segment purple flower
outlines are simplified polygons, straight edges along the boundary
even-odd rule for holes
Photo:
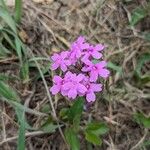
[[[89,44],[85,42],[85,38],[81,36],[71,45],[70,52],[70,62],[71,60],[72,64],[75,64],[79,57],[80,58],[82,54],[82,52],[83,50],[89,48]]]
[[[99,52],[101,51],[105,48],[104,45],[100,44],[95,45],[97,46],[90,45],[92,46],[88,46],[90,47],[83,52],[84,56],[83,55],[82,61],[84,62],[92,56],[92,57],[96,59],[100,59],[102,56],[103,55]]]
[[[51,57],[53,62],[52,66],[52,70],[56,70],[59,66],[64,73],[67,69],[67,65],[68,66],[71,64],[69,60],[68,59],[69,52],[65,51],[64,51],[59,54],[55,54]]]
[[[91,63],[93,62],[88,61],[84,63],[86,63],[86,67],[85,65],[82,69],[83,72],[89,72],[90,76],[90,80],[91,82],[95,82],[98,78],[98,76],[100,76],[104,78],[107,78],[109,74],[109,71],[105,68],[103,67],[106,67],[107,63],[104,61],[102,61],[96,64]]]
[[[53,85],[50,89],[50,92],[54,95],[58,93],[60,93],[64,96],[68,97],[70,100],[74,99],[78,96],[83,96],[87,99],[85,100],[90,103],[95,101],[96,97],[95,93],[98,92],[102,91],[102,84],[100,84],[96,82],[99,76],[105,78],[109,76],[109,72],[106,68],[107,63],[105,61],[101,61],[98,63],[94,64],[94,59],[102,59],[102,55],[101,51],[105,48],[105,46],[101,44],[97,44],[96,46],[90,44],[86,42],[84,37],[80,36],[76,41],[72,43],[69,51],[64,51],[59,54],[54,54],[51,58],[53,62],[52,63],[52,70],[57,70],[55,69],[59,68],[63,71],[62,76],[62,77],[55,75],[53,79]],[[70,72],[73,71],[74,73]]]
[[[60,92],[63,84],[63,79],[59,76],[55,75],[53,78],[54,85],[50,88],[50,90],[52,93],[54,95]]]
[[[86,86],[87,90],[85,96],[86,94],[86,98],[87,102],[94,102],[96,99],[95,93],[93,92],[98,92],[102,91],[102,85],[100,84],[90,83],[90,82],[86,84]]]
[[[86,91],[87,90],[85,86],[81,83],[84,78],[84,75],[82,74],[77,75],[75,74],[70,74],[69,72],[69,76],[66,78],[68,78],[68,82],[64,83],[63,88],[63,90],[68,92],[67,96],[70,98],[75,99],[78,94],[79,93],[80,93],[84,94]]]

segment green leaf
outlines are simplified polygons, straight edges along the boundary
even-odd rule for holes
[[[150,128],[150,117],[146,117],[143,113],[136,113],[135,115],[134,113],[134,118],[137,123],[144,126],[146,128]]]
[[[85,132],[85,137],[87,141],[95,145],[101,145],[102,143],[101,139],[96,135],[94,133],[87,131],[89,132]]]
[[[27,61],[23,63],[20,70],[20,76],[23,81],[23,83],[27,83],[29,80],[29,66]]]
[[[147,14],[147,10],[142,7],[139,7],[137,8],[132,12],[131,17],[130,24],[131,26],[135,26],[139,21],[146,17],[148,13]]]
[[[106,134],[109,130],[109,129],[105,123],[93,122],[88,124],[87,123],[86,130],[87,131],[89,131],[94,134],[98,136],[101,135]]]
[[[19,114],[18,118],[19,116],[18,120],[19,119],[20,124],[19,131],[19,135],[18,139],[17,150],[25,150],[25,132],[26,124],[25,115],[25,111],[21,111],[16,109],[17,114]]]
[[[68,144],[70,145],[71,149],[72,150],[80,150],[80,143],[78,138],[77,135],[72,128],[66,128],[65,131],[65,137]]]
[[[10,100],[15,101],[20,101],[20,99],[15,91],[9,86],[2,81],[0,81],[0,97],[3,97]]]
[[[67,119],[69,117],[67,116],[69,108],[62,108],[59,113],[59,117],[63,119]]]
[[[144,66],[145,63],[150,62],[150,53],[144,53],[143,56],[142,54],[138,60],[138,62],[134,72],[134,74],[136,78],[139,82],[140,86],[142,84],[148,83],[150,80],[150,72],[145,73],[147,74],[142,75],[141,71],[143,66]]]
[[[21,21],[22,11],[22,0],[15,0],[15,18],[16,22],[20,23],[19,22]]]
[[[69,110],[68,113],[68,119],[73,123],[74,118],[78,119],[76,118],[80,119],[83,109],[84,103],[83,98],[77,98],[79,99],[75,100],[74,104],[72,106]]]
[[[15,38],[16,52],[19,58],[21,63],[22,63],[22,44],[18,38]]]
[[[17,33],[16,25],[14,21],[7,10],[1,6],[0,7],[0,17],[6,22],[4,23],[8,23],[7,24],[14,32],[14,33],[18,34]]]
[[[1,42],[0,45],[0,56],[8,56],[6,55],[10,54],[10,52],[6,47],[5,48]]]
[[[52,133],[56,131],[57,128],[58,130],[58,125],[56,125],[51,122],[48,123],[48,122],[44,124],[41,128],[41,130],[47,133]]]
[[[118,66],[115,64],[111,62],[108,62],[107,67],[118,72],[120,74],[122,74],[122,67]]]

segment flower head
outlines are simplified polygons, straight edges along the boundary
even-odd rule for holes
[[[102,55],[101,51],[105,48],[103,44],[92,45],[86,42],[84,37],[80,36],[76,41],[72,43],[69,51],[64,51],[59,54],[55,54],[51,57],[53,62],[52,63],[52,70],[55,70],[60,67],[60,69],[64,72],[59,76],[55,75],[53,79],[53,85],[50,89],[50,92],[54,95],[58,93],[60,93],[64,96],[68,97],[70,100],[74,99],[78,96],[83,96],[85,97],[87,102],[94,102],[96,99],[96,92],[98,92],[102,91],[102,84],[99,83],[97,79],[100,78],[105,78],[109,76],[109,72],[106,68],[107,63],[104,61],[102,61]],[[97,59],[98,63],[94,64],[92,60]]]

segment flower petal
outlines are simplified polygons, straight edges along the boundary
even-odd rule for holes
[[[55,75],[53,78],[53,82],[56,83],[60,83],[62,80],[63,79],[59,76]]]
[[[60,56],[56,53],[50,58],[54,61],[56,61]]]
[[[69,52],[67,51],[62,51],[60,54],[61,58],[65,59],[69,54]]]
[[[90,80],[91,82],[95,82],[98,78],[98,72],[94,71],[91,71],[90,74]]]
[[[73,84],[70,82],[68,82],[66,83],[62,86],[63,91],[64,90],[68,90],[72,88]]]
[[[61,63],[60,67],[63,72],[65,72],[67,70],[67,66],[63,63]]]
[[[94,84],[94,83],[89,86],[91,86],[91,90],[97,92],[102,91],[102,84]]]
[[[105,46],[101,44],[97,44],[94,49],[97,51],[102,51],[105,47]]]
[[[78,82],[82,81],[84,78],[85,77],[84,74],[80,73],[81,74],[77,75],[77,78]]]
[[[57,63],[53,63],[51,67],[52,70],[56,70],[59,66],[59,64]]]
[[[75,99],[77,95],[77,93],[76,89],[71,89],[70,91],[69,89],[68,96],[70,98],[71,98]]]
[[[61,87],[58,85],[54,85],[50,88],[50,92],[54,95],[58,93],[60,91]]]
[[[110,73],[109,70],[105,69],[101,69],[99,72],[99,75],[104,78],[107,78],[108,77]]]
[[[88,102],[92,102],[95,101],[96,97],[94,93],[93,92],[89,92],[91,93],[86,94],[86,99]]]
[[[83,93],[84,93],[88,90],[87,89],[84,85],[80,84],[78,84],[78,92]]]
[[[100,59],[102,56],[102,54],[96,51],[93,51],[92,56],[96,59]]]

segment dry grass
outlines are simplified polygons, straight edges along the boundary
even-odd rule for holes
[[[96,150],[140,150],[139,146],[146,140],[150,139],[150,135],[149,131],[138,125],[133,119],[133,114],[137,111],[141,111],[150,116],[150,101],[148,100],[150,97],[150,86],[148,85],[141,87],[138,86],[134,78],[133,73],[138,60],[138,57],[144,53],[149,51],[150,43],[140,38],[137,34],[141,31],[149,31],[150,28],[148,18],[145,24],[141,23],[135,28],[130,29],[129,25],[130,13],[132,9],[143,3],[139,0],[129,3],[124,3],[118,0],[84,0],[80,1],[73,0],[67,1],[57,0],[50,4],[35,4],[29,0],[24,2],[24,14],[20,28],[20,35],[25,44],[29,46],[35,56],[43,56],[48,57],[54,52],[62,49],[66,49],[69,45],[78,35],[82,34],[86,36],[88,40],[94,43],[105,43],[108,47],[104,54],[106,59],[114,63],[123,68],[123,75],[120,75],[114,71],[112,71],[111,76],[106,83],[105,91],[101,94],[99,96],[96,102],[89,111],[85,112],[85,119],[92,118],[95,120],[102,120],[108,123],[110,130],[109,134],[103,138],[103,143],[102,147],[92,147]],[[46,93],[43,82],[39,80],[36,84],[31,82],[25,86],[19,81],[11,82],[10,83],[18,92],[21,96],[24,102],[31,108],[40,111],[43,106],[44,105],[49,103],[49,99]],[[15,117],[14,112],[11,107],[4,103],[1,103],[1,119],[0,142],[0,150],[16,150],[16,139],[18,126],[14,119]],[[26,133],[26,144],[28,150],[65,150],[66,146],[59,132],[43,135],[43,132],[36,132]],[[13,76],[18,76],[18,62],[16,58],[12,57],[5,60],[0,60],[0,71]],[[39,127],[43,119],[42,113],[35,116],[32,114],[27,114],[28,121],[35,128]],[[61,108],[67,104],[61,97],[55,97],[54,104],[53,102],[57,114]],[[49,86],[51,85],[51,73],[44,76]],[[84,140],[81,140],[82,149],[86,150],[87,148]],[[31,78],[36,74],[35,70],[31,70]],[[144,71],[148,71],[149,67],[148,64]]]

